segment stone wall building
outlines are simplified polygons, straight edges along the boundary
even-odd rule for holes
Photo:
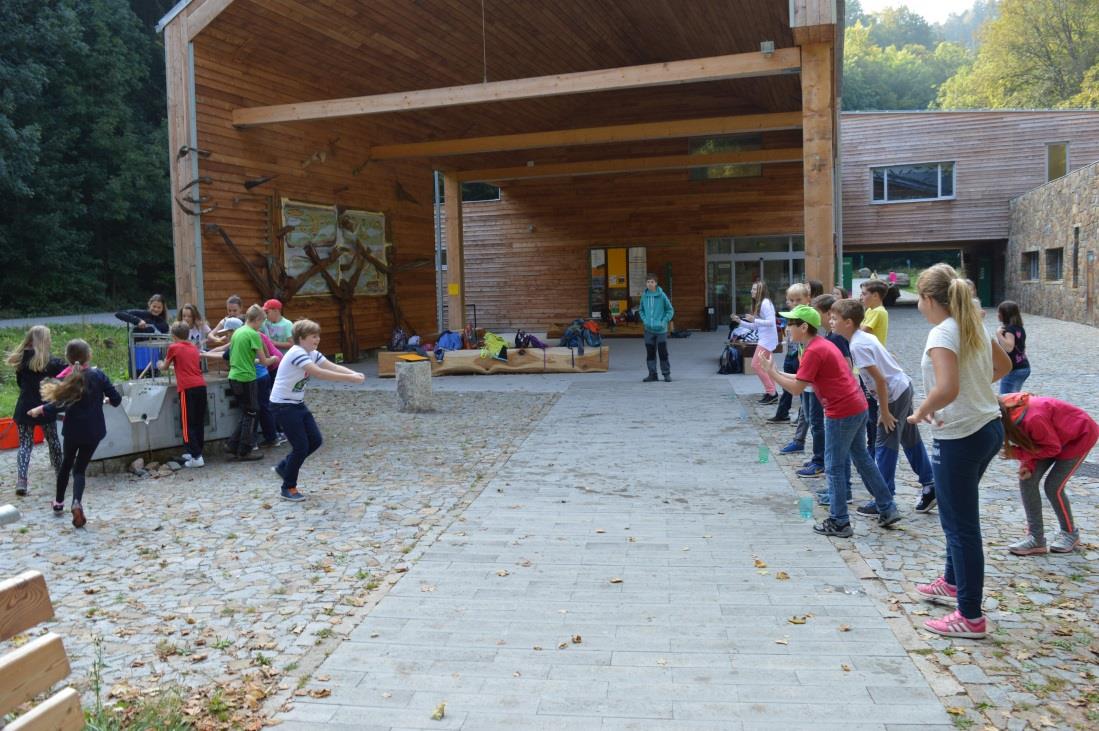
[[[1099,162],[1081,168],[1015,198],[1011,203],[1011,226],[1007,256],[1007,297],[1019,303],[1024,312],[1099,326],[1099,307],[1095,304],[1099,293],[1099,267],[1096,262],[1099,251]]]

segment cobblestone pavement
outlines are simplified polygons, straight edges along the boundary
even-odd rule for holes
[[[944,543],[936,511],[924,516],[913,511],[919,488],[903,457],[898,468],[898,503],[906,515],[900,527],[911,540],[896,541],[854,516],[855,541],[837,539],[834,543],[887,608],[894,629],[918,664],[933,672],[933,687],[954,715],[957,726],[992,729],[1099,728],[1099,633],[1096,629],[1099,613],[1099,449],[1067,486],[1075,518],[1082,527],[1084,546],[1074,554],[1015,557],[1005,547],[1026,532],[1016,475],[1017,462],[995,459],[982,483],[981,505],[986,557],[986,611],[996,630],[989,641],[946,640],[922,630],[922,621],[942,612],[914,598],[913,585],[941,575]],[[1025,390],[1064,399],[1099,416],[1099,329],[1031,315],[1026,320],[1032,373]],[[915,381],[919,399],[923,398],[919,364],[928,325],[914,308],[892,309],[889,345]],[[777,456],[793,483],[803,489],[824,487],[824,479],[806,480],[793,475],[807,455]],[[760,426],[774,452],[788,440],[791,427]],[[760,421],[774,412],[752,404]],[[1045,504],[1047,532],[1057,521]],[[855,477],[856,502],[867,493]],[[986,323],[995,323],[995,311],[988,311]],[[741,396],[746,405],[755,399]]]
[[[419,543],[460,512],[558,397],[552,394],[488,394],[436,395],[436,415],[398,414],[393,393],[317,389],[307,396],[327,441],[302,470],[302,489],[310,498],[300,506],[279,500],[271,453],[263,461],[235,464],[215,456],[204,469],[185,470],[160,479],[115,475],[89,477],[84,500],[90,522],[82,531],[51,514],[52,474],[44,447],[34,450],[31,497],[14,498],[15,451],[0,452],[4,502],[12,499],[23,513],[23,522],[0,530],[0,577],[35,568],[45,575],[58,617],[48,627],[64,637],[78,687],[86,688],[95,653],[93,642],[101,637],[104,686],[154,687],[175,684],[196,687],[262,670],[268,677],[309,665],[311,654],[323,656],[354,628],[381,592],[418,556]]]

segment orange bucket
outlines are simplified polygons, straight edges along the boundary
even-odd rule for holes
[[[18,437],[18,427],[12,418],[0,418],[0,449],[13,449],[18,448],[19,444]],[[34,432],[34,444],[41,444],[44,440],[44,435],[40,426],[36,426]]]

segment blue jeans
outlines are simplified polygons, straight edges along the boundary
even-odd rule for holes
[[[966,619],[976,619],[982,616],[984,561],[978,497],[979,483],[987,467],[1004,442],[1004,430],[999,418],[994,418],[971,436],[958,439],[934,439],[931,460],[934,474],[940,521],[946,541],[946,560],[943,578],[948,583],[957,587],[958,609]]]
[[[306,458],[318,449],[323,443],[322,436],[313,416],[304,403],[298,404],[288,404],[272,403],[278,425],[287,438],[293,450],[279,463],[278,468],[283,476],[282,490],[296,487],[300,469]]]
[[[1016,393],[1021,391],[1024,383],[1031,373],[1031,368],[1029,366],[1019,369],[1013,370],[1003,377],[1000,382],[1000,394]]]
[[[256,426],[262,433],[264,442],[269,444],[275,441],[277,437],[277,429],[270,399],[270,395],[273,384],[270,374],[256,378],[258,407]]]
[[[806,396],[812,440],[813,452],[813,462],[823,467],[824,463],[825,438],[824,433],[824,418],[823,407],[813,391],[805,391],[802,396]]]
[[[880,515],[891,512],[895,505],[882,476],[867,450],[865,441],[868,412],[864,410],[859,414],[837,419],[826,417],[824,421],[825,441],[825,470],[828,480],[830,495],[830,516],[840,526],[850,523],[846,502],[847,482],[850,474],[848,460],[852,461],[867,488],[874,497]]]
[[[876,432],[875,461],[889,489],[891,495],[895,495],[895,475],[899,452],[902,448],[912,469],[916,473],[921,486],[929,489],[934,483],[933,470],[917,426],[907,422],[907,417],[913,413],[913,387],[909,386],[900,396],[889,404],[889,411],[896,420],[894,431],[888,432],[879,424]]]

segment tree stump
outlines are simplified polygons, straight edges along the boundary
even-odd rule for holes
[[[411,362],[399,362],[395,364],[397,387],[398,411],[408,413],[424,413],[434,411],[432,400],[432,374],[431,365],[428,360]]]

